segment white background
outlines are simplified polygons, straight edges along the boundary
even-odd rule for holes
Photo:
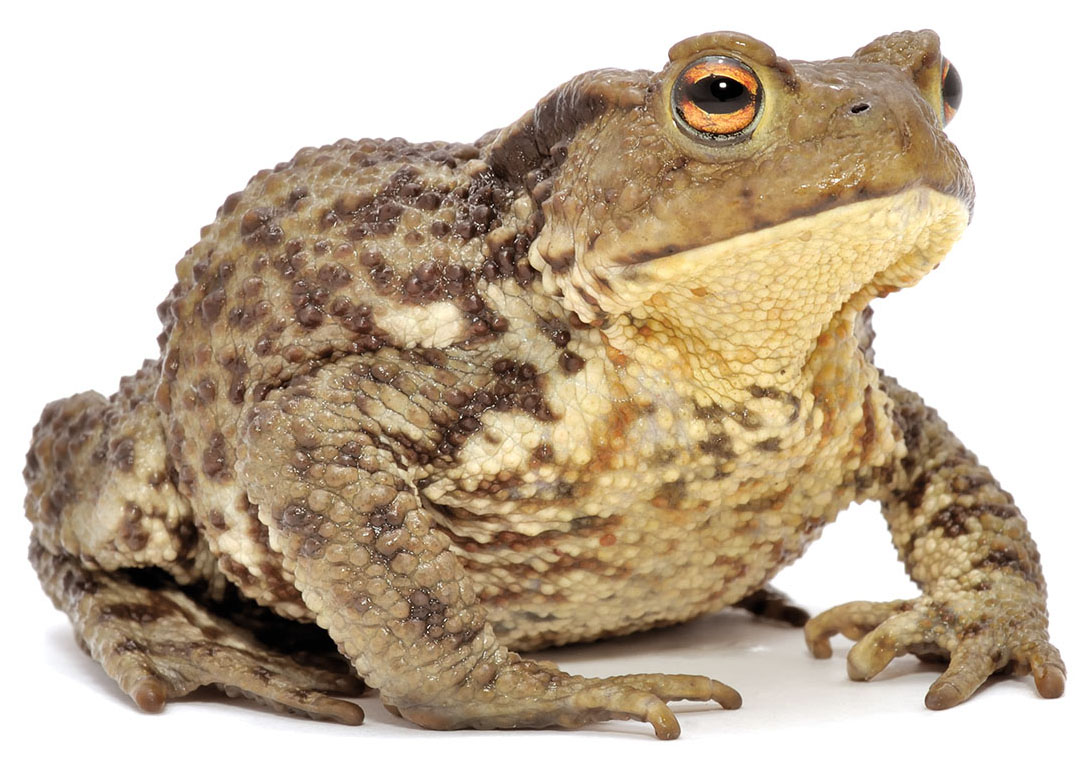
[[[1077,13],[1051,1],[972,12],[953,2],[875,3],[467,3],[443,3],[146,4],[9,4],[0,19],[0,225],[3,430],[0,436],[2,583],[7,606],[2,648],[4,752],[44,751],[60,766],[79,758],[94,765],[180,767],[194,762],[329,766],[409,761],[416,766],[693,762],[910,766],[1033,761],[1064,767],[1088,719],[1088,458],[1088,186],[1086,46]],[[432,734],[389,716],[374,697],[362,700],[368,722],[356,729],[281,716],[212,695],[170,704],[162,716],[144,716],[73,643],[66,619],[51,609],[24,559],[29,525],[21,516],[23,452],[43,402],[91,387],[106,393],[156,350],[156,305],[174,283],[172,267],[224,199],[258,170],[290,157],[299,146],[365,136],[467,140],[512,121],[552,87],[586,69],[607,66],[659,69],[671,43],[719,27],[752,33],[792,59],[842,56],[889,30],[937,28],[966,85],[963,106],[950,131],[974,170],[979,193],[974,221],[943,267],[920,286],[877,303],[878,362],[929,400],[1017,498],[1040,546],[1050,587],[1053,636],[1069,665],[1069,693],[1057,702],[1038,699],[1029,679],[997,681],[953,712],[927,713],[922,698],[939,669],[902,659],[871,684],[851,683],[844,674],[844,639],[828,662],[807,657],[801,633],[727,613],[683,627],[549,654],[571,671],[591,675],[663,670],[705,673],[737,686],[746,702],[738,713],[681,705],[682,740],[667,745],[654,740],[647,725],[613,722],[583,731]],[[777,584],[814,612],[847,600],[913,597],[875,507],[850,509]]]

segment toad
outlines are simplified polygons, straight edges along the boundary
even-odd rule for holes
[[[365,682],[393,712],[430,728],[574,726],[606,719],[644,719],[661,739],[680,734],[670,701],[711,700],[728,709],[741,705],[733,688],[703,676],[650,674],[584,679],[519,655],[524,651],[674,624],[733,605],[801,625],[812,653],[828,658],[835,633],[857,640],[847,657],[850,677],[868,680],[905,652],[950,662],[925,696],[933,710],[960,704],[998,669],[1032,675],[1043,697],[1062,694],[1065,666],[1048,640],[1045,589],[1037,549],[1013,500],[922,399],[873,365],[869,302],[918,281],[938,264],[970,220],[974,188],[965,162],[943,130],[959,105],[961,82],[930,31],[883,36],[846,58],[814,63],[786,60],[758,40],[725,31],[676,43],[662,71],[595,70],[563,84],[517,121],[470,144],[367,139],[302,150],[231,195],[176,268],[178,282],[161,306],[161,356],[125,379],[111,398],[85,392],[46,406],[28,454],[26,512],[34,527],[29,555],[47,594],[70,617],[81,643],[143,710],[154,711],[205,684],[321,718],[359,724],[364,713],[348,699]],[[843,508],[878,499],[898,552],[922,595],[897,601],[849,603],[809,619],[768,585]]]

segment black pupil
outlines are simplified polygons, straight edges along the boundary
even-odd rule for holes
[[[695,105],[704,111],[711,114],[723,114],[732,113],[744,108],[750,103],[752,96],[744,85],[738,81],[724,76],[708,76],[689,86],[687,95]]]
[[[957,110],[960,106],[962,95],[962,86],[961,79],[956,69],[953,65],[949,64],[942,86],[942,94],[944,103],[953,110]]]

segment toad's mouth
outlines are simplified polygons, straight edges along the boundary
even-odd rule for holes
[[[960,198],[925,187],[914,187],[893,195],[859,201],[714,243],[637,264],[600,265],[603,280],[590,287],[599,309],[610,315],[625,315],[637,321],[655,319],[688,336],[700,337],[713,351],[780,366],[787,358],[798,361],[835,319],[861,310],[874,298],[915,284],[941,261],[969,222],[969,209]]]

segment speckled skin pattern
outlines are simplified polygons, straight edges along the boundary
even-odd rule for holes
[[[362,678],[393,711],[428,727],[538,727],[619,718],[645,719],[665,739],[680,731],[666,701],[709,698],[730,709],[741,703],[732,688],[701,676],[573,677],[513,652],[669,625],[734,604],[801,625],[807,617],[766,586],[850,502],[880,499],[900,557],[923,595],[889,603],[853,602],[807,622],[806,642],[821,657],[837,632],[859,640],[849,655],[849,676],[869,679],[901,653],[951,660],[925,699],[935,709],[960,703],[997,669],[1031,674],[1047,698],[1062,694],[1065,668],[1048,640],[1044,585],[1036,548],[1013,501],[931,409],[872,364],[869,300],[915,283],[938,263],[969,221],[974,189],[965,162],[943,132],[942,57],[933,32],[887,35],[845,59],[789,63],[759,41],[733,33],[706,34],[675,45],[662,72],[601,70],[571,79],[518,121],[471,144],[362,140],[303,150],[230,196],[177,267],[178,283],[160,307],[162,351],[109,399],[87,392],[46,406],[26,466],[32,561],[55,604],[70,616],[86,648],[145,710],[207,684],[314,715],[356,724],[364,717],[357,705],[321,693],[353,693]],[[753,71],[764,93],[752,130],[733,141],[705,142],[680,127],[670,89],[684,67],[707,55],[731,56]],[[340,655],[321,649],[319,632],[295,638],[296,620],[325,629]]]

